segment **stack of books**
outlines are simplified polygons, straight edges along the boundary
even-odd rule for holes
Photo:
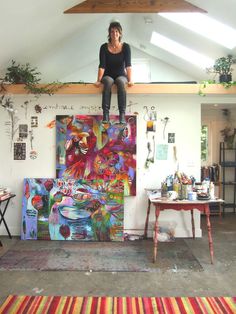
[[[8,188],[6,188],[0,187],[0,201],[2,201],[10,197],[11,195],[11,193],[10,193]]]

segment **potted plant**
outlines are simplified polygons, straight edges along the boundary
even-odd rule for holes
[[[37,76],[41,74],[41,73],[36,70],[36,68],[32,68],[29,63],[24,64],[26,65],[16,64],[16,62],[12,60],[12,63],[7,69],[4,80],[7,82],[14,84],[38,84],[40,80],[41,79]]]
[[[223,140],[226,144],[226,147],[230,149],[232,149],[234,146],[234,142],[236,133],[236,129],[234,125],[234,121],[232,119],[231,115],[231,111],[228,109],[222,109],[222,112],[223,116],[226,120],[226,124],[225,128],[220,131],[221,134],[223,138]]]
[[[225,83],[232,81],[232,72],[233,70],[232,65],[236,63],[236,58],[232,58],[234,57],[231,55],[226,56],[228,57],[221,57],[215,60],[213,67],[205,69],[207,70],[207,73],[212,73],[219,74],[219,81],[220,83],[227,82]]]
[[[1,82],[0,91],[5,90],[4,85],[4,84],[8,83],[13,84],[25,84],[25,88],[29,93],[36,94],[47,94],[51,95],[65,84],[62,83],[58,83],[54,82],[49,84],[47,84],[44,86],[40,86],[36,85],[39,84],[40,80],[41,80],[39,76],[41,73],[37,71],[37,68],[32,68],[30,64],[26,63],[25,65],[19,64],[17,64],[13,59],[12,62],[10,66],[8,67],[6,72],[4,78],[0,79]]]
[[[236,132],[236,128],[232,128],[227,126],[222,130],[220,131],[227,148],[232,149],[234,147],[234,143]]]

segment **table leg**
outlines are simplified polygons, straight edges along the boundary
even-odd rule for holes
[[[152,201],[148,200],[148,205],[146,219],[145,223],[144,236],[145,240],[147,237],[148,228],[149,220],[149,216],[150,212],[151,202]]]
[[[153,262],[155,263],[157,258],[157,254],[158,240],[158,218],[160,213],[160,209],[159,205],[155,205],[155,214],[156,220],[155,218],[154,234],[154,245],[153,258]]]
[[[192,230],[192,234],[194,240],[195,238],[195,224],[194,219],[193,210],[191,210],[191,218]]]
[[[207,225],[208,232],[209,246],[211,260],[211,264],[213,264],[214,253],[213,248],[213,243],[211,231],[210,215],[210,211],[209,206],[207,203],[205,206],[205,210]]]
[[[0,226],[3,221],[4,224],[10,239],[12,238],[11,234],[9,230],[5,220],[4,217],[5,214],[9,203],[10,199],[8,199],[5,206],[3,211],[2,212],[0,207],[0,215],[1,217],[0,222]]]

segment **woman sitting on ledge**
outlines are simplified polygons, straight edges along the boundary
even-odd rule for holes
[[[120,123],[125,124],[126,98],[126,94],[125,85],[132,86],[133,84],[131,78],[131,55],[130,46],[126,43],[121,43],[122,32],[122,28],[119,22],[111,22],[108,31],[108,43],[104,43],[100,48],[99,61],[100,59],[97,81],[94,85],[98,87],[103,84],[102,102],[103,116],[103,123],[109,123],[109,114],[111,99],[111,91],[113,83],[117,86],[117,92],[119,115],[119,119]]]

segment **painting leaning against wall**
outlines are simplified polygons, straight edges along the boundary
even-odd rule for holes
[[[109,181],[95,180],[90,181],[69,179],[30,179],[24,179],[24,189],[22,207],[21,240],[33,239],[48,240],[69,240],[92,241],[123,241],[124,204],[124,187],[122,182],[118,180]]]
[[[136,116],[126,116],[126,124],[122,125],[118,123],[118,116],[110,116],[110,124],[102,124],[102,116],[98,115],[77,115],[71,116],[65,115],[63,116],[56,116],[56,174],[57,178],[62,178],[84,179],[88,180],[101,179],[105,181],[114,180],[122,180],[124,183],[124,196],[136,195]]]

